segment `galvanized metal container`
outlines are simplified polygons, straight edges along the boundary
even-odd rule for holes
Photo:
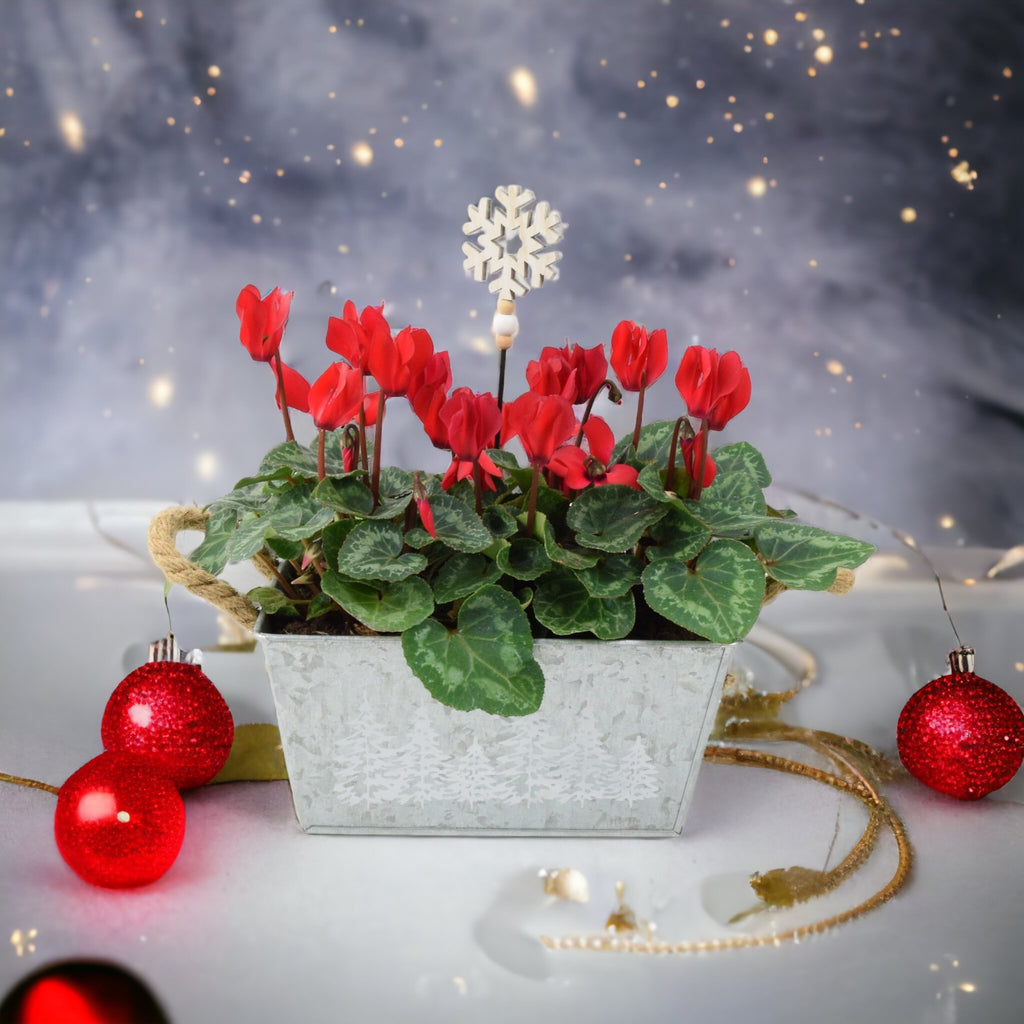
[[[547,681],[540,711],[518,719],[454,710],[435,701],[406,665],[399,637],[278,636],[257,630],[268,668],[298,823],[307,832],[472,835],[673,836],[681,831],[731,656],[731,647],[701,642],[538,640],[533,649]]]

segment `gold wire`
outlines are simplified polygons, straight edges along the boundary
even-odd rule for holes
[[[892,899],[908,880],[913,865],[913,852],[902,821],[884,798],[866,782],[855,778],[845,778],[787,758],[754,749],[713,746],[706,748],[704,759],[712,763],[758,767],[808,778],[857,797],[867,805],[873,822],[883,821],[891,831],[897,846],[898,860],[896,871],[887,883],[867,899],[852,908],[812,923],[769,934],[736,936],[707,940],[672,942],[655,940],[638,943],[607,936],[572,936],[561,938],[541,936],[542,945],[553,950],[576,949],[589,951],[683,954],[796,943],[867,914]],[[831,873],[841,872],[844,878],[864,861],[874,845],[873,828],[870,822],[868,828],[844,862]]]
[[[30,788],[40,789],[51,793],[55,795],[59,795],[59,788],[33,779],[16,776],[0,772],[0,782],[5,782]]]

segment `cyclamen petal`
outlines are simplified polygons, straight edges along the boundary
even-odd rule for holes
[[[318,429],[323,430],[334,430],[355,419],[363,400],[363,385],[361,372],[343,362],[335,362],[314,382],[309,391],[309,410]]]
[[[267,296],[261,297],[259,289],[250,283],[241,290],[236,300],[236,313],[240,320],[240,340],[253,360],[268,362],[277,354],[289,316],[293,292],[282,293],[279,287],[275,287]]]
[[[502,408],[502,442],[517,436],[530,463],[535,466],[544,466],[557,449],[571,438],[579,427],[570,401],[560,395],[541,396],[530,390]]]
[[[284,383],[285,396],[288,407],[303,412],[309,413],[309,396],[310,384],[304,377],[288,365],[282,362],[281,367]],[[275,398],[278,408],[281,408],[279,389],[275,387]],[[277,380],[275,371],[275,385]]]

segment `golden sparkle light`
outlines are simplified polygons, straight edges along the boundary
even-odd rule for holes
[[[536,103],[538,91],[535,76],[526,66],[518,66],[509,73],[508,80],[509,87],[519,103],[526,107],[532,106]]]
[[[829,64],[833,59],[834,53],[830,46],[823,44],[815,49],[814,56],[817,61],[822,64]]]
[[[917,211],[912,207],[906,207],[901,210],[900,215],[901,220],[905,223],[913,223],[917,218]]]
[[[973,190],[974,186],[974,182],[978,176],[977,172],[970,168],[968,161],[964,160],[952,168],[951,175],[956,182],[963,185],[969,190]]]
[[[766,29],[763,35],[763,40],[766,45],[771,46],[775,45],[778,41],[779,35],[777,31],[773,29]]]
[[[21,957],[28,953],[34,953],[36,948],[33,940],[39,935],[36,928],[30,928],[23,932],[21,929],[15,929],[12,933],[10,939],[11,943],[15,950],[17,956]]]
[[[372,163],[374,156],[372,147],[366,141],[359,141],[352,146],[351,153],[352,159],[358,166],[368,166]]]
[[[80,118],[74,111],[66,110],[59,114],[58,123],[60,131],[65,143],[72,152],[80,153],[84,151],[85,145],[84,127]]]
[[[152,405],[158,408],[165,408],[171,404],[174,394],[174,383],[172,378],[168,376],[160,376],[152,379],[147,388],[147,396]]]
[[[213,479],[220,473],[220,465],[219,460],[216,454],[209,451],[198,454],[195,463],[195,470],[200,479],[207,480]]]
[[[760,176],[756,176],[749,179],[746,184],[746,191],[753,197],[761,197],[765,195],[767,191],[767,182],[765,178]]]

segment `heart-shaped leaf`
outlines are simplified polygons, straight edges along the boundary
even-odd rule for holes
[[[854,568],[864,562],[875,550],[871,544],[829,532],[806,524],[776,519],[772,519],[757,527],[754,535],[769,575],[793,589],[824,590],[833,585],[838,567]]]
[[[510,542],[506,542],[496,551],[495,562],[500,570],[516,579],[525,581],[535,579],[550,569],[551,563],[542,543],[531,538],[515,537]]]
[[[381,633],[395,633],[404,631],[431,615],[435,608],[433,594],[428,584],[420,577],[414,576],[392,583],[370,584],[353,580],[333,570],[329,570],[323,575],[321,583],[323,590],[350,614],[372,630]]]
[[[642,567],[640,560],[631,554],[610,554],[600,560],[595,566],[576,570],[575,574],[591,596],[599,598],[612,598],[621,596],[631,590],[633,586],[640,582]]]
[[[688,500],[684,502],[685,508],[697,519],[708,527],[715,536],[743,539],[753,536],[756,529],[765,523],[775,521],[773,517],[768,516],[763,501],[761,510],[753,509],[747,506],[724,502],[711,496],[703,497],[698,501]]]
[[[434,583],[434,597],[437,604],[444,604],[459,600],[478,590],[483,585],[497,582],[503,573],[493,560],[481,554],[456,552],[441,566]]]
[[[589,632],[601,639],[619,639],[627,635],[633,627],[635,619],[635,606],[632,593],[628,592],[616,597],[602,598],[592,596],[576,574],[564,568],[556,568],[541,579],[536,587],[532,607],[538,621],[553,632],[562,636]]]
[[[634,546],[648,527],[663,517],[668,510],[666,505],[657,502],[644,493],[623,485],[607,485],[586,490],[570,505],[567,516],[567,525],[576,532],[578,544],[604,551],[623,552]]]
[[[674,558],[663,558],[651,563],[643,572],[644,595],[648,604],[656,613],[702,637],[717,643],[729,643],[745,637],[757,619],[764,595],[765,573],[760,560],[748,547],[736,540],[719,540],[710,544],[698,558],[693,569],[685,561]]]
[[[739,442],[719,448],[712,453],[718,471],[713,482],[704,492],[706,496],[724,504],[731,503],[742,506],[748,510],[763,513],[765,509],[763,489],[771,484],[771,476],[759,451],[747,442]]]
[[[307,620],[311,620],[328,613],[337,609],[337,604],[329,595],[322,592],[316,595],[310,602],[306,614]]]
[[[675,421],[657,421],[642,426],[636,458],[639,462],[657,462],[662,464],[666,463]],[[632,463],[632,434],[619,440],[614,448],[610,464],[625,460]]]
[[[482,521],[494,538],[506,538],[516,533],[518,529],[518,524],[514,515],[507,509],[498,505],[492,505],[484,508],[482,515]]]
[[[324,560],[329,568],[338,569],[338,557],[342,546],[349,533],[358,525],[359,520],[351,519],[343,519],[335,522],[325,528],[322,535],[322,547]]]
[[[574,570],[588,568],[597,564],[600,557],[596,552],[588,551],[575,547],[565,547],[558,544],[554,527],[548,517],[542,513],[538,512],[535,518],[535,534],[543,542],[546,555],[553,562]]]
[[[373,511],[373,496],[361,473],[353,473],[346,476],[335,478],[328,477],[318,483],[314,492],[315,498],[325,507],[341,513],[363,517],[369,516]]]
[[[216,576],[220,574],[229,562],[228,546],[237,528],[238,516],[233,508],[223,508],[212,512],[206,523],[204,540],[190,553],[189,560]]]
[[[543,698],[544,682],[542,670],[533,657],[529,620],[514,596],[496,585],[486,585],[467,599],[460,610],[457,629],[450,631],[435,619],[426,619],[403,633],[402,646],[409,667],[438,701],[460,710],[480,709],[495,715],[517,716],[530,714],[538,709]]]
[[[344,540],[338,555],[338,570],[353,579],[395,582],[416,574],[426,567],[427,561],[423,554],[412,552],[403,553],[404,542],[401,529],[392,523],[376,520],[365,520],[357,525]]]
[[[266,586],[261,586],[250,589],[246,596],[252,602],[258,605],[265,614],[272,615],[283,612],[293,616],[297,615],[298,611],[290,598],[277,588]]]
[[[646,548],[647,559],[653,560],[667,557],[671,557],[686,561],[695,557],[704,548],[711,536],[711,530],[679,503],[678,507],[673,505],[662,519],[650,528],[648,535],[653,543]]]
[[[266,478],[282,468],[287,469],[291,477],[302,477],[308,479],[315,479],[317,475],[317,457],[313,452],[294,441],[287,441],[270,450],[264,458],[259,468],[259,476]]]
[[[291,540],[279,535],[267,537],[266,544],[278,558],[290,561],[298,559],[302,557],[304,550],[301,540]]]
[[[448,495],[439,495],[430,499],[437,539],[457,551],[470,552],[479,552],[490,546],[494,538],[478,516],[468,507],[459,500]]]

